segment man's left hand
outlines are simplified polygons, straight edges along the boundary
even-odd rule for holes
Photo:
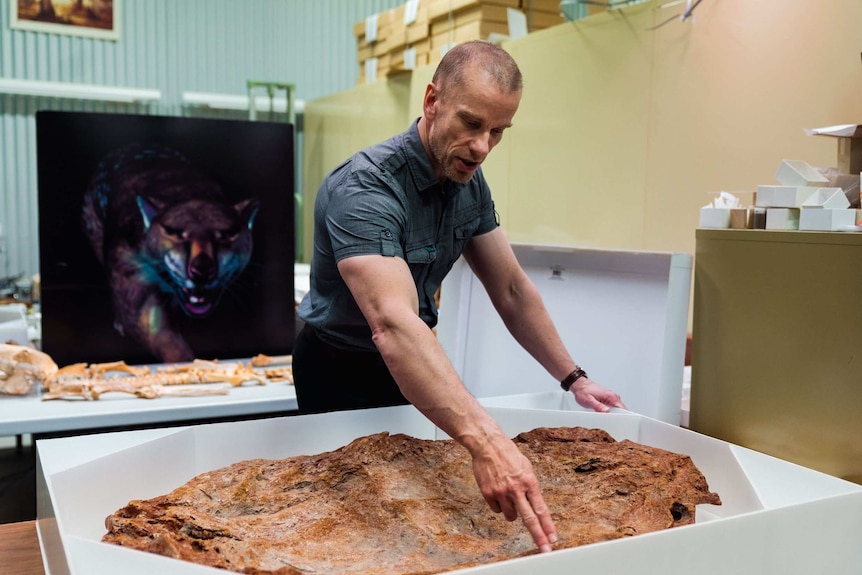
[[[580,406],[599,412],[609,412],[611,407],[618,408],[627,409],[618,394],[599,385],[588,378],[582,378],[570,387],[577,402]]]

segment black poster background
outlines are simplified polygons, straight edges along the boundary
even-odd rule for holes
[[[293,125],[281,123],[135,115],[47,111],[36,113],[42,328],[42,347],[60,366],[80,362],[91,363],[122,360],[135,364],[158,362],[139,344],[121,335],[113,328],[113,308],[107,275],[92,250],[81,226],[82,198],[99,162],[111,151],[131,143],[160,144],[177,150],[219,182],[231,203],[250,197],[259,198],[260,208],[253,226],[253,251],[251,261],[207,318],[190,318],[178,310],[173,316],[177,326],[199,359],[247,358],[260,353],[274,355],[291,353],[295,336],[294,290],[295,237]]]

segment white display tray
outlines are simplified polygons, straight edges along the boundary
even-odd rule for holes
[[[691,286],[692,256],[679,253],[601,249],[546,245],[512,244],[520,264],[537,287],[562,339],[572,356],[596,382],[617,392],[631,411],[673,424],[680,424],[682,388]],[[559,389],[559,385],[509,334],[483,287],[462,258],[455,265],[443,283],[437,333],[440,342],[467,388],[478,398]]]
[[[500,562],[458,571],[484,574],[659,573],[663,575],[764,574],[862,573],[862,486],[839,479],[642,416],[622,411],[606,414],[578,411],[561,392],[497,400],[547,406],[548,410],[487,407],[509,436],[541,426],[579,426],[603,428],[618,440],[627,439],[689,455],[707,478],[710,488],[722,497],[723,506],[699,506],[694,525]],[[333,450],[360,436],[385,431],[429,439],[445,437],[411,406],[202,425],[182,428],[134,431],[37,441],[37,527],[47,574],[83,575],[171,573],[177,575],[226,573],[218,570],[100,542],[106,517],[133,499],[144,499],[167,493],[198,474],[250,458],[280,458]]]

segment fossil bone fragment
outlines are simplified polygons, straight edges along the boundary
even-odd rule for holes
[[[252,366],[259,367],[263,367],[273,365],[288,364],[292,364],[292,355],[287,355],[271,356],[263,354],[259,354],[252,358],[251,362]]]
[[[17,395],[27,395],[34,385],[42,385],[58,371],[58,366],[50,356],[38,350],[24,346],[13,344],[0,344],[0,394]]]

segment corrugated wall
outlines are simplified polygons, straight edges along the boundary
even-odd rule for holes
[[[36,110],[93,111],[168,115],[201,114],[182,107],[182,92],[205,92],[247,95],[247,80],[295,83],[297,99],[308,100],[347,89],[355,84],[358,72],[353,24],[367,16],[402,4],[404,0],[120,0],[119,41],[10,29],[12,7],[18,0],[0,0],[0,78],[89,84],[161,90],[161,102],[144,106],[0,95],[0,278],[37,273],[39,267],[35,119]],[[239,113],[221,112],[210,116],[247,117]]]

